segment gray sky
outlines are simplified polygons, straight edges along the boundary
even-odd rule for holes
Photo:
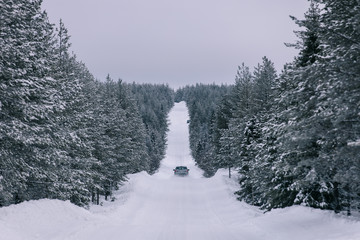
[[[293,32],[297,27],[288,16],[293,15],[301,19],[309,6],[308,0],[43,0],[43,7],[48,13],[51,22],[56,23],[62,18],[71,35],[72,49],[77,55],[79,60],[83,61],[96,78],[103,80],[108,73],[115,79],[121,78],[127,82],[166,83],[175,88],[189,84],[202,83],[234,83],[234,77],[238,66],[243,62],[251,68],[261,61],[262,57],[266,56],[274,62],[278,71],[297,54],[296,50],[285,47],[283,42],[294,42],[296,38]]]

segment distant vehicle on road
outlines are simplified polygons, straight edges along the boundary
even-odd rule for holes
[[[183,176],[188,175],[189,171],[189,169],[185,166],[178,166],[174,169],[173,170],[175,175],[179,175]]]

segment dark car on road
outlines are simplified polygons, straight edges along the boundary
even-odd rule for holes
[[[175,175],[179,175],[183,176],[188,175],[189,171],[189,169],[185,166],[178,166],[174,169],[173,170]]]

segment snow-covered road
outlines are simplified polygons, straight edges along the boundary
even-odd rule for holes
[[[187,108],[183,102],[175,106],[169,117],[171,122],[168,140],[167,157],[163,160],[159,171],[151,176],[144,173],[133,175],[130,181],[134,191],[124,205],[115,210],[106,221],[96,226],[90,226],[74,235],[71,239],[113,239],[120,235],[125,239],[182,239],[240,239],[232,228],[232,223],[240,221],[244,214],[238,211],[239,202],[234,201],[234,197],[225,184],[219,178],[207,179],[202,177],[202,171],[196,167],[190,155],[187,119],[188,119]],[[173,169],[178,165],[186,165],[190,170],[189,177],[174,176]]]
[[[89,211],[76,207],[67,202],[52,200],[33,201],[0,209],[0,239],[41,239],[96,240],[103,239],[150,240],[154,239],[209,240],[215,239],[228,240],[234,239],[255,240],[305,239],[360,240],[360,222],[353,219],[337,216],[331,212],[316,210],[299,206],[277,210],[264,214],[257,209],[244,203],[237,201],[233,193],[237,187],[235,180],[227,178],[227,171],[220,171],[212,178],[202,178],[202,171],[196,167],[190,155],[187,122],[188,116],[187,109],[184,103],[177,103],[170,113],[170,131],[168,135],[168,144],[167,155],[157,173],[151,176],[143,172],[129,176],[129,181],[120,190],[117,194],[117,202],[104,202],[104,206],[92,206]],[[174,176],[172,169],[178,165],[186,165],[190,170],[189,176],[185,177]]]

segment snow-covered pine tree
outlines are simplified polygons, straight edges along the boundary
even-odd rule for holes
[[[133,173],[143,171],[149,171],[150,164],[150,160],[146,150],[146,132],[145,127],[139,112],[138,106],[131,92],[123,82],[119,79],[116,84],[116,98],[122,108],[126,112],[125,119],[127,126],[123,130],[123,134],[128,141],[129,139],[129,149],[126,155],[129,163],[127,173]]]
[[[253,99],[253,77],[248,67],[244,63],[238,67],[237,73],[235,79],[235,85],[232,89],[230,96],[231,110],[231,116],[232,118],[228,120],[228,131],[222,131],[223,134],[220,138],[220,142],[221,146],[219,149],[219,153],[222,155],[217,157],[220,161],[217,165],[222,165],[224,164],[230,167],[234,166],[242,168],[239,165],[243,159],[239,159],[245,156],[244,151],[244,145],[240,143],[245,138],[244,133],[246,122],[252,115],[254,107],[252,99]],[[227,163],[220,164],[221,161],[226,161]],[[226,152],[228,154],[226,157]]]
[[[118,184],[123,181],[126,173],[127,160],[125,156],[128,146],[121,146],[124,140],[123,130],[126,123],[124,120],[125,116],[125,112],[121,107],[119,102],[117,102],[114,87],[115,83],[108,75],[106,83],[102,83],[98,82],[98,86],[96,92],[96,104],[93,109],[95,116],[92,128],[91,138],[93,139],[93,156],[101,163],[98,169],[96,169],[102,176],[96,184],[100,185],[101,189],[96,190],[107,197],[111,194],[113,187],[117,187]]]
[[[52,197],[53,188],[52,181],[57,178],[53,172],[55,158],[57,154],[53,147],[53,135],[51,130],[54,126],[54,120],[51,115],[55,109],[60,108],[62,104],[55,87],[55,80],[51,77],[50,70],[54,60],[53,41],[53,29],[47,18],[46,13],[42,12],[40,8],[41,1],[35,0],[27,1],[23,0],[1,2],[1,42],[1,73],[0,96],[1,100],[0,125],[0,151],[1,186],[1,206],[28,199],[46,197]]]
[[[254,109],[253,102],[253,76],[250,71],[249,67],[242,63],[242,65],[238,67],[237,73],[235,79],[235,85],[232,91],[231,98],[233,106],[233,111],[232,115],[237,119],[241,120],[246,117],[252,114]]]
[[[266,202],[264,184],[270,179],[269,170],[271,166],[271,152],[272,147],[268,146],[270,139],[267,134],[267,124],[270,118],[270,114],[269,110],[273,103],[274,97],[273,89],[276,78],[276,71],[272,62],[267,58],[263,56],[263,62],[254,70],[251,97],[252,101],[251,106],[252,110],[241,119],[234,119],[235,124],[233,126],[237,127],[237,139],[238,157],[235,166],[237,166],[241,175],[240,182],[242,188],[237,193],[241,199],[255,205],[262,206]]]
[[[52,130],[56,133],[57,149],[59,156],[57,159],[57,168],[58,178],[56,182],[59,190],[57,198],[64,199],[69,199],[78,205],[82,205],[87,204],[90,200],[90,192],[92,181],[91,175],[96,174],[90,167],[95,160],[91,155],[91,141],[84,136],[88,136],[85,132],[87,122],[91,116],[89,101],[86,95],[86,86],[94,82],[94,78],[88,71],[85,66],[77,61],[75,55],[70,54],[70,37],[61,19],[57,30],[55,50],[56,61],[52,67],[53,76],[56,80],[56,85],[57,91],[61,98],[63,103],[62,108],[55,112],[56,124],[57,129]]]
[[[332,174],[330,176],[333,191],[333,195],[336,195],[335,201],[328,204],[330,208],[346,209],[350,215],[351,210],[360,210],[359,180],[360,164],[359,160],[360,150],[359,144],[351,144],[359,141],[360,137],[360,68],[359,64],[360,58],[360,3],[356,0],[345,1],[325,0],[315,0],[324,7],[320,19],[320,38],[324,54],[319,64],[314,67],[313,74],[318,73],[320,81],[317,89],[320,93],[319,100],[316,105],[317,109],[317,113],[323,120],[327,134],[322,134],[321,142],[318,143],[321,147],[319,158],[330,164],[329,170]]]
[[[252,116],[254,108],[253,95],[253,77],[248,67],[244,63],[238,67],[237,73],[235,79],[235,84],[230,95],[230,101],[232,105],[231,112],[232,119],[229,120],[229,127],[230,137],[231,138],[227,137],[229,140],[233,138],[232,142],[233,141],[238,144],[233,144],[224,142],[225,139],[222,139],[224,147],[231,145],[236,148],[230,151],[236,159],[234,163],[238,168],[238,164],[242,161],[240,155],[244,155],[243,148],[244,147],[241,143],[245,137],[244,134],[244,130],[246,126],[246,123]]]
[[[270,201],[270,207],[281,207],[296,204],[304,204],[314,207],[332,209],[336,211],[347,209],[350,214],[351,208],[358,208],[358,189],[353,182],[358,178],[355,173],[359,167],[358,158],[354,155],[359,153],[359,149],[355,145],[347,144],[357,141],[359,134],[359,77],[358,70],[359,51],[357,47],[359,36],[357,25],[359,5],[358,1],[313,1],[322,5],[321,11],[314,9],[314,4],[306,16],[311,16],[300,22],[310,34],[301,34],[302,51],[292,66],[282,75],[280,96],[277,101],[277,122],[278,129],[272,129],[276,136],[279,156],[272,169],[274,174],[273,181],[269,186],[271,190],[270,196],[277,196]],[[316,39],[311,37],[316,33]]]
[[[137,108],[136,102],[130,98],[129,93],[124,87],[121,80],[114,82],[108,74],[106,83],[98,83],[98,89],[96,93],[97,99],[94,105],[95,120],[92,126],[93,133],[89,135],[94,139],[93,144],[93,152],[94,156],[101,163],[98,167],[97,171],[101,173],[102,177],[97,184],[101,186],[101,189],[96,189],[107,198],[113,190],[117,188],[119,184],[125,180],[125,175],[129,173],[133,173],[149,169],[149,158],[146,151],[146,140],[145,129]]]
[[[213,132],[212,136],[215,154],[214,164],[216,168],[229,168],[229,177],[231,177],[231,169],[234,165],[235,161],[234,157],[236,157],[233,151],[235,149],[233,145],[235,143],[234,138],[234,134],[229,129],[230,120],[232,119],[232,105],[230,99],[230,95],[225,95],[221,99],[216,108],[214,120],[211,127]]]
[[[320,10],[319,5],[312,1],[311,1],[309,9],[304,15],[305,19],[301,20],[293,16],[289,17],[301,28],[303,28],[303,30],[294,31],[294,32],[298,38],[298,40],[295,44],[289,43],[284,44],[289,47],[294,47],[299,50],[299,54],[295,61],[297,66],[304,67],[312,64],[317,60],[318,60],[321,54],[321,49],[319,39],[320,23],[319,18],[320,20]]]
[[[254,85],[253,90],[255,109],[256,112],[265,111],[269,110],[271,105],[273,104],[272,93],[274,82],[277,77],[276,70],[273,62],[269,60],[265,55],[262,60],[262,64],[258,64],[258,65],[255,69],[253,74],[254,78]]]

